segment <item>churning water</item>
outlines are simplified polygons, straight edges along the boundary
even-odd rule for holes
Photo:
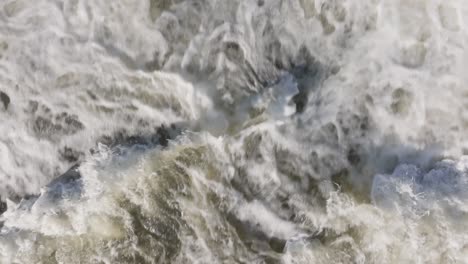
[[[1,0],[0,9],[0,194],[5,212],[0,216],[0,263],[415,263],[468,263],[468,156],[468,51],[468,4],[463,0],[37,0]]]

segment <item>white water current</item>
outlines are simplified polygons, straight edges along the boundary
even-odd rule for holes
[[[468,6],[464,0],[21,0],[1,0],[0,5],[0,195],[5,212],[0,215],[0,263],[376,263],[468,263],[468,155]]]

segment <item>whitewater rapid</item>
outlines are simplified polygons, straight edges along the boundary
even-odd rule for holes
[[[5,211],[0,217],[0,263],[468,263],[468,79],[468,28],[468,8],[463,0],[119,0],[4,0],[0,4],[0,195]]]

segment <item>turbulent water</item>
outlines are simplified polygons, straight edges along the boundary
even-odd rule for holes
[[[468,5],[462,0],[37,0],[1,0],[0,13],[0,194],[5,212],[0,216],[0,263],[395,263],[468,263],[468,155],[468,44]]]

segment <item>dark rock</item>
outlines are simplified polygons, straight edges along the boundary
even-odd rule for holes
[[[269,241],[269,245],[271,249],[278,253],[283,253],[284,249],[286,245],[286,240],[275,237],[271,237]]]
[[[5,93],[1,91],[0,92],[0,100],[3,104],[5,110],[7,110],[9,105],[11,101],[9,96]]]
[[[356,149],[354,148],[352,148],[348,151],[347,158],[351,165],[357,165],[361,160],[361,159]]]
[[[0,201],[0,215],[4,213],[7,209],[7,205],[6,202],[5,202],[1,200]]]
[[[224,52],[227,58],[231,60],[232,61],[237,61],[235,62],[242,61],[244,58],[244,53],[242,49],[238,43],[231,41],[224,43]]]
[[[65,122],[68,126],[68,129],[72,131],[73,133],[77,131],[81,130],[85,127],[84,126],[77,118],[78,117],[72,116],[68,116],[65,118]]]
[[[104,136],[100,136],[97,140],[97,143],[100,143],[105,145],[110,146],[113,144],[113,140],[111,136],[107,135],[102,135]]]
[[[33,131],[39,136],[46,136],[51,133],[59,129],[52,121],[41,116],[39,116],[34,120],[33,125]]]
[[[296,113],[303,113],[305,109],[305,107],[308,101],[308,96],[305,92],[301,92],[297,94],[292,98],[292,99],[296,106]]]
[[[65,146],[62,150],[59,151],[59,154],[61,159],[70,163],[74,163],[78,161],[80,157],[84,155],[82,152],[75,150],[69,147]]]
[[[127,146],[142,145],[147,146],[160,145],[166,147],[170,139],[177,134],[177,128],[174,124],[168,127],[164,125],[156,128],[154,133],[148,134],[143,134],[131,135],[124,129],[118,130],[112,135],[104,135],[99,138],[97,142],[108,146],[112,148],[119,146],[129,147]],[[94,153],[95,149],[90,149],[91,153]]]
[[[144,145],[148,143],[148,142],[149,141],[141,136],[135,135],[137,136],[128,136],[126,139],[126,143],[130,145]]]
[[[305,46],[301,46],[294,58],[291,58],[291,65],[289,71],[295,78],[297,82],[299,93],[294,96],[292,101],[296,104],[296,113],[303,113],[308,103],[309,97],[309,92],[317,87],[322,76],[321,72],[323,71],[324,67],[311,53],[309,49]]]
[[[159,137],[159,144],[163,146],[167,146],[168,144],[168,140],[170,139],[170,135],[169,132],[163,124],[161,127],[157,128],[157,130],[156,132]]]
[[[122,146],[143,145],[147,145],[150,143],[149,141],[145,136],[141,135],[128,135],[128,132],[124,129],[115,132],[112,136],[106,135],[101,136],[97,141],[99,143],[106,145],[110,147]]]
[[[30,113],[36,113],[39,107],[39,103],[37,101],[31,100],[28,102],[28,106],[26,111]]]
[[[170,126],[162,125],[158,127],[155,127],[154,132],[150,133],[146,133],[130,134],[127,130],[123,129],[117,130],[113,134],[109,135],[103,135],[98,138],[94,147],[88,150],[91,154],[95,154],[97,151],[97,144],[102,144],[112,149],[116,149],[117,150],[121,147],[133,147],[133,146],[145,148],[151,148],[157,146],[167,147],[170,140],[181,134],[182,130],[180,128],[178,123],[177,127],[176,124],[171,124]]]
[[[342,109],[338,114],[337,119],[339,127],[342,131],[344,136],[348,138],[364,138],[374,128],[373,121],[370,116],[368,109],[364,107],[360,108],[362,109],[357,109],[357,111],[346,110]]]
[[[84,125],[79,121],[77,115],[70,115],[65,112],[63,112],[57,115],[52,115],[47,113],[41,116],[37,116],[33,122],[32,129],[39,137],[43,137],[51,139],[55,136],[59,136],[70,135],[77,133],[79,131],[84,129]]]

